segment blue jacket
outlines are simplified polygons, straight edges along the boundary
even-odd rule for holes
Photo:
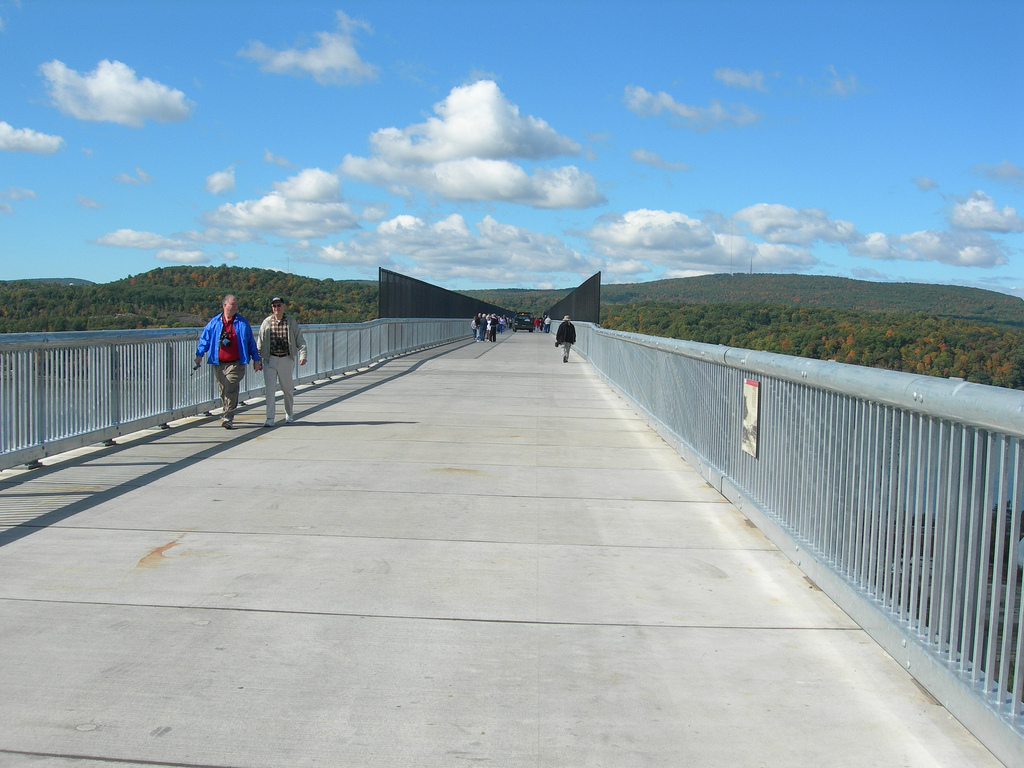
[[[223,327],[223,313],[220,313],[209,321],[200,336],[196,350],[196,357],[201,357],[208,352],[208,363],[212,365],[220,364],[218,358],[220,337]],[[239,362],[244,365],[250,362],[260,361],[259,351],[249,322],[239,314],[235,314],[232,321],[239,349]]]

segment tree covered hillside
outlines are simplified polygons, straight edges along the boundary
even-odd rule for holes
[[[159,269],[106,284],[78,285],[59,285],[30,281],[0,282],[0,332],[53,332],[58,331],[202,326],[219,310],[222,296],[230,292],[238,296],[240,312],[254,322],[260,321],[269,311],[269,299],[277,294],[289,301],[288,310],[302,323],[364,322],[376,317],[378,290],[377,282],[320,280],[269,270],[233,267],[200,267],[182,266]]]
[[[774,274],[715,274],[688,278],[655,281],[647,283],[602,286],[602,304],[654,302],[685,304],[718,304],[734,302],[763,302],[796,306],[810,306],[871,312],[922,312],[936,316],[1009,324],[1024,328],[1024,300],[998,292],[969,287],[911,283],[883,283],[835,277]]]
[[[814,307],[799,307],[760,303],[735,303],[696,305],[647,303],[605,306],[601,315],[601,326],[611,329],[730,346],[942,377],[957,377],[974,382],[1024,390],[1024,330],[974,321],[940,317],[921,313],[873,313]]]
[[[1014,297],[983,290],[951,286],[876,283],[839,278],[763,275],[716,275],[639,284],[603,286],[601,322],[607,328],[946,377],[952,376],[987,384],[1024,389],[1024,303]],[[233,267],[178,266],[159,269],[106,284],[68,284],[68,280],[0,282],[0,333],[201,326],[219,310],[222,295],[235,293],[242,314],[257,323],[269,312],[269,298],[279,294],[289,302],[288,310],[302,323],[364,322],[377,317],[377,282],[320,280],[269,270]],[[494,289],[464,292],[491,303],[539,315],[568,294],[565,290]]]

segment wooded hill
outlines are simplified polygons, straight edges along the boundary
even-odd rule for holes
[[[1024,329],[1007,325],[944,317],[919,312],[880,313],[818,307],[803,307],[749,302],[690,305],[651,303],[606,305],[601,312],[602,328],[737,347],[942,377],[955,377],[974,382],[1024,390]]]
[[[654,302],[666,304],[715,304],[751,302],[844,309],[866,312],[890,312],[924,313],[944,317],[1008,324],[1024,328],[1024,301],[1010,295],[982,289],[944,285],[872,282],[835,277],[775,274],[717,274],[686,278],[661,280],[643,283],[601,285],[602,305]],[[503,289],[486,291],[467,291],[472,295],[500,305],[517,306],[517,300],[529,305],[528,311],[543,312],[570,292]]]
[[[364,322],[376,318],[378,290],[377,281],[348,281],[320,280],[269,270],[232,267],[182,267],[164,268],[105,284],[60,285],[29,281],[0,282],[0,332],[43,332],[161,327],[201,327],[220,309],[222,296],[231,292],[238,298],[240,314],[258,323],[269,313],[269,299],[279,295],[289,301],[288,310],[304,323]]]
[[[996,292],[952,286],[881,283],[827,277],[764,275],[715,275],[638,284],[602,286],[601,325],[608,328],[947,377],[1024,389],[1024,301]],[[69,284],[67,280],[0,282],[0,332],[86,330],[201,326],[219,310],[222,295],[235,293],[242,314],[257,323],[269,312],[269,298],[279,294],[289,302],[288,310],[302,323],[364,322],[377,317],[377,282],[320,280],[260,268],[179,266],[164,268],[105,284]],[[540,315],[569,292],[494,288],[464,293],[500,306]]]

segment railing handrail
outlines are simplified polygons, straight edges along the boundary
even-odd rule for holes
[[[107,343],[141,343],[149,341],[174,340],[184,338],[197,338],[203,329],[202,325],[194,327],[131,329],[47,332],[33,332],[0,334],[0,352],[11,350],[58,346],[78,347],[85,346],[98,342]],[[390,323],[425,323],[436,322],[432,319],[397,319],[379,318],[370,321],[353,323],[299,324],[303,330],[319,330],[367,327]],[[260,324],[250,321],[257,329]]]
[[[608,330],[595,325],[579,323],[604,336],[626,340],[634,344],[719,364],[734,369],[762,373],[776,378],[927,415],[1024,437],[1024,391],[968,382],[958,378],[943,379],[937,377],[792,356],[782,354]]]

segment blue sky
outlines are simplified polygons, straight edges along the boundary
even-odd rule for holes
[[[1024,295],[1024,2],[969,2],[478,2],[54,1],[0,1],[0,279],[73,276],[103,283],[170,264],[231,265],[278,269],[315,277],[376,279],[378,265],[453,289],[496,287],[572,288],[600,269],[604,282],[637,282],[715,272],[787,272],[890,281],[970,285]]]

